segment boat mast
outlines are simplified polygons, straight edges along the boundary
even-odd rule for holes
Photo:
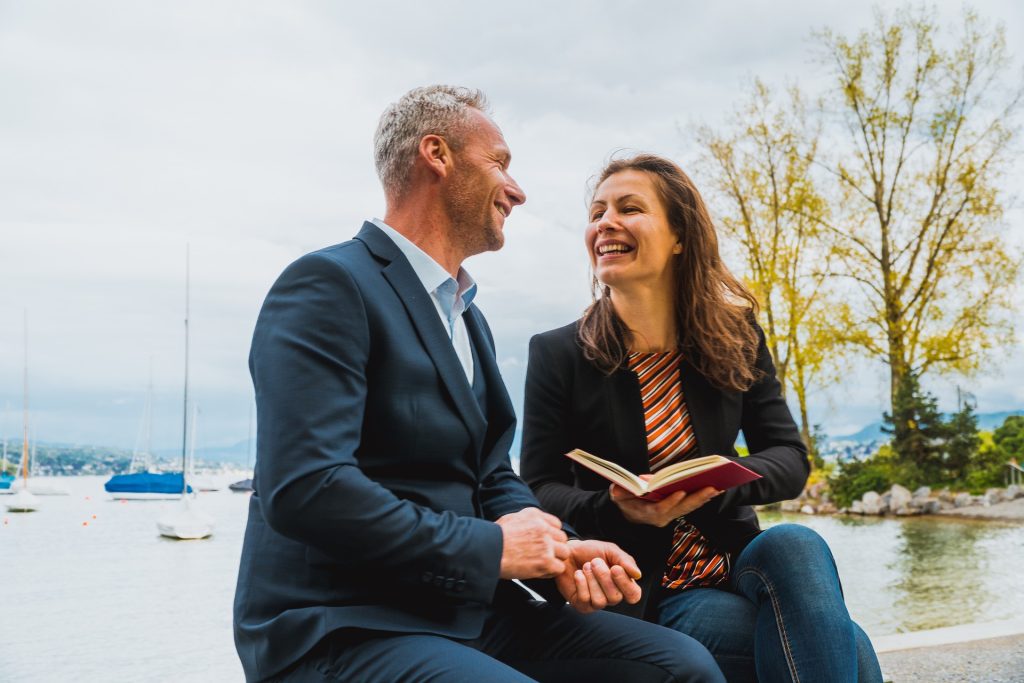
[[[190,282],[189,255],[189,245],[186,244],[186,276],[185,317],[184,321],[185,333],[184,395],[183,404],[183,428],[182,451],[182,474],[183,482],[182,497],[186,496],[188,486],[186,476],[187,441],[188,419],[188,389],[189,367],[189,286]]]
[[[29,418],[28,367],[28,336],[27,327],[28,323],[27,308],[24,311],[24,358],[23,381],[23,432],[22,455],[22,476],[27,491],[27,482],[29,474],[29,457],[28,434]]]

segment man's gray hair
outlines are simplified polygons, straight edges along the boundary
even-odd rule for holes
[[[489,106],[483,91],[463,87],[443,85],[432,85],[414,89],[405,94],[396,102],[389,105],[382,115],[374,137],[375,165],[387,197],[400,197],[406,188],[421,139],[430,134],[443,136],[454,152],[462,147],[461,135],[469,121],[471,107],[487,114]]]

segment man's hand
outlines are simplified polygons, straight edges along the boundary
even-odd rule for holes
[[[526,508],[515,513],[507,514],[495,521],[501,528],[503,536],[503,545],[500,568],[500,578],[507,579],[551,578],[565,572],[565,561],[570,554],[566,535],[558,518],[535,508]]]
[[[634,558],[613,543],[591,540],[584,541],[573,540],[568,542],[571,554],[565,561],[565,571],[554,578],[556,587],[574,609],[582,613],[589,613],[625,601],[630,604],[635,604],[640,600],[641,590],[635,581],[642,576]]]
[[[627,490],[612,483],[609,490],[611,499],[619,508],[625,518],[633,523],[664,527],[679,517],[691,513],[722,492],[712,487],[707,487],[689,494],[683,491],[677,491],[658,501],[646,500],[635,496]],[[651,475],[640,475],[646,479]]]

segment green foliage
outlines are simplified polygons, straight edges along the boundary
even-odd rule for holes
[[[989,487],[1003,486],[1006,469],[1006,463],[1009,457],[1003,449],[994,441],[992,433],[984,432],[979,435],[980,445],[976,453],[965,468],[963,480],[964,487],[973,493],[980,493]]]
[[[841,507],[846,507],[869,491],[883,492],[889,489],[894,482],[907,482],[913,480],[915,486],[920,477],[913,466],[901,461],[889,446],[882,446],[873,457],[863,460],[850,460],[841,464],[829,480],[829,489],[833,500]]]
[[[947,430],[947,438],[943,460],[943,471],[944,477],[950,480],[961,480],[965,476],[972,461],[978,455],[981,442],[978,430],[978,417],[969,403],[964,402],[960,410],[954,414],[946,426]]]
[[[948,428],[939,411],[935,397],[921,390],[917,376],[908,372],[902,378],[894,400],[892,414],[885,413],[883,431],[892,435],[891,447],[900,460],[912,465],[919,475],[929,479],[940,480],[943,474],[944,453]]]
[[[1018,415],[1008,417],[1000,427],[996,429],[993,435],[994,442],[1008,457],[1013,457],[1019,460],[1024,459],[1024,416]]]

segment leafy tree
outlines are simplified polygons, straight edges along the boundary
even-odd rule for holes
[[[778,99],[762,81],[756,80],[748,100],[738,107],[728,125],[719,131],[704,125],[698,132],[698,142],[703,152],[699,169],[708,179],[709,194],[724,234],[740,248],[745,280],[761,304],[761,320],[784,393],[796,396],[803,439],[810,449],[814,447],[808,415],[808,391],[838,352],[831,326],[842,303],[833,298],[829,285],[830,237],[822,227],[829,207],[816,186],[812,168],[817,158],[819,126],[812,120],[806,102],[797,87],[790,88],[786,96]]]
[[[1013,457],[1020,461],[1024,461],[1024,415],[1014,415],[1006,418],[1003,424],[994,431],[993,438],[995,443],[1008,457]]]
[[[893,414],[904,378],[954,370],[968,372],[977,368],[988,350],[1011,342],[1013,291],[1021,266],[1020,257],[1010,253],[1000,233],[1006,201],[1003,185],[1013,158],[1014,119],[1021,101],[1021,84],[1005,82],[1009,62],[1004,26],[989,27],[971,10],[964,10],[962,27],[949,48],[942,46],[935,10],[905,8],[888,17],[879,9],[873,28],[851,38],[826,30],[818,36],[834,84],[824,110],[835,113],[834,128],[826,129],[833,158],[821,162],[842,193],[831,217],[822,223],[838,242],[836,269],[863,294],[852,315],[846,340],[888,365]],[[898,447],[919,458],[932,452],[919,430],[895,424]]]

